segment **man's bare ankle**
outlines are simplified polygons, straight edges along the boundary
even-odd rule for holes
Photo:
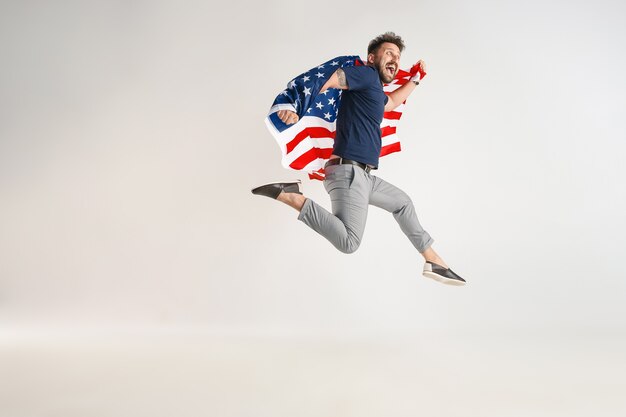
[[[431,262],[439,265],[447,269],[449,268],[447,264],[440,258],[436,258],[432,260],[429,261]]]
[[[276,200],[280,201],[287,204],[288,200],[288,198],[285,192],[283,191],[281,191],[279,195],[276,198]]]
[[[303,206],[306,199],[303,195],[294,193],[286,193],[282,190],[276,199],[276,200],[280,201],[299,211],[301,210]]]
[[[445,262],[438,256],[428,256],[424,259],[428,262],[430,262],[441,266],[445,268],[449,268]]]

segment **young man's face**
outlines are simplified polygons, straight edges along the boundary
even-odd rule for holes
[[[397,45],[387,42],[381,44],[375,53],[370,53],[368,56],[368,63],[373,66],[378,70],[381,81],[388,83],[393,80],[399,69],[400,55],[400,51]]]

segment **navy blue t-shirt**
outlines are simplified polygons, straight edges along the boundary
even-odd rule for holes
[[[336,134],[333,151],[335,155],[377,167],[381,149],[381,130],[380,126],[383,119],[384,107],[388,98],[384,93],[378,72],[374,67],[366,66],[343,67],[348,86],[348,90],[343,90],[336,123]]]

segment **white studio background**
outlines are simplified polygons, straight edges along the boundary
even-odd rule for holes
[[[626,127],[626,5],[617,1],[473,1],[323,2],[95,1],[0,1],[0,375],[0,417],[142,417],[198,416],[235,417],[423,415],[501,417],[620,417],[625,415],[626,269],[622,262],[626,241],[625,151]],[[442,286],[420,276],[423,262],[387,212],[371,208],[361,249],[346,256],[298,221],[293,209],[250,193],[252,187],[270,181],[301,178],[305,194],[328,208],[330,204],[321,184],[280,166],[280,151],[262,122],[271,103],[292,77],[334,56],[365,53],[368,40],[390,29],[406,39],[402,68],[425,59],[429,76],[410,98],[399,127],[404,151],[381,159],[379,175],[412,195],[422,224],[435,237],[435,248],[470,284],[462,288]]]
[[[300,2],[229,3],[144,1],[126,2],[2,2],[0,14],[0,320],[7,333],[26,328],[133,326],[195,326],[217,331],[323,335],[439,332],[443,333],[568,332],[625,334],[626,268],[622,262],[626,241],[625,151],[626,127],[626,32],[624,3],[604,0],[599,2],[533,1],[318,3],[316,13]],[[441,287],[421,277],[422,261],[389,215],[372,207],[362,247],[353,255],[343,255],[299,221],[294,210],[250,193],[252,186],[275,180],[303,178],[305,194],[329,208],[322,184],[280,167],[280,151],[262,122],[270,104],[290,78],[335,55],[365,53],[368,40],[389,29],[401,35],[407,43],[402,68],[424,58],[430,74],[410,99],[399,128],[404,151],[382,159],[379,175],[412,195],[423,225],[436,238],[435,248],[470,284],[464,288]]]

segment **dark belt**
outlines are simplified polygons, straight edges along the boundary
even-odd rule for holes
[[[373,169],[371,166],[355,161],[343,158],[333,158],[335,159],[331,159],[325,164],[325,168],[326,167],[334,165],[345,164],[355,165],[363,169],[367,173],[368,173]]]

